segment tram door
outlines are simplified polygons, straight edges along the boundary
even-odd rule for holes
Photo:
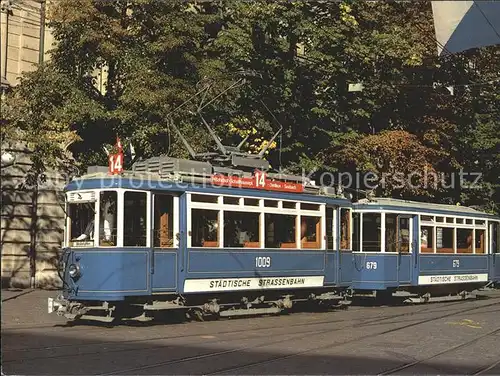
[[[397,252],[398,258],[397,262],[398,274],[398,283],[411,283],[411,264],[412,266],[411,257],[411,239],[412,233],[411,229],[412,217],[407,215],[398,215],[397,220],[397,234],[396,232],[397,240]]]
[[[491,270],[490,274],[490,280],[493,280],[499,283],[500,279],[500,223],[490,222],[489,237],[490,235],[491,253],[491,261],[490,266]]]
[[[152,212],[152,243],[151,277],[152,291],[158,293],[162,292],[175,291],[177,284],[177,266],[179,257],[179,241],[178,237],[179,227],[179,197],[166,193],[154,193],[152,203],[151,214]]]

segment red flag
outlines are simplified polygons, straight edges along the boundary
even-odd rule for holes
[[[123,150],[121,142],[119,137],[117,135],[116,141],[117,139],[116,143],[118,151],[118,153],[123,153]]]

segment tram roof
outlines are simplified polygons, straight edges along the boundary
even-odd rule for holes
[[[99,172],[84,175],[75,178],[65,187],[65,191],[87,190],[98,189],[127,189],[181,192],[186,191],[211,194],[234,195],[244,197],[255,197],[262,198],[281,199],[295,201],[308,201],[322,203],[326,203],[348,207],[352,205],[351,201],[344,197],[323,194],[310,192],[295,193],[265,190],[234,187],[204,185],[203,183],[197,183],[193,184],[183,181],[177,181],[174,179],[162,179],[157,174],[145,173],[128,172],[122,175],[118,175],[110,176],[109,174]]]
[[[354,204],[355,207],[362,208],[375,208],[384,210],[403,209],[410,209],[415,212],[422,213],[430,213],[448,215],[463,216],[488,217],[500,220],[500,217],[480,211],[470,207],[441,204],[406,200],[377,197],[375,198],[361,200]]]

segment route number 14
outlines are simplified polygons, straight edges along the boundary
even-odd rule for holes
[[[110,154],[109,157],[109,173],[112,174],[118,174],[122,172],[123,170],[123,153],[119,153],[117,154]]]

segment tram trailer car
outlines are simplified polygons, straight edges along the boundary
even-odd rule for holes
[[[354,264],[353,285],[354,295],[377,296],[384,300],[399,296],[412,303],[446,300],[469,297],[472,291],[500,281],[500,250],[499,246],[500,218],[495,216],[466,207],[415,202],[384,198],[364,199],[353,205],[353,258]]]
[[[347,199],[325,195],[324,190],[311,186],[301,193],[280,192],[278,188],[292,184],[266,179],[264,186],[274,185],[274,190],[206,186],[194,184],[180,184],[155,174],[144,175],[133,171],[116,176],[100,173],[88,174],[71,182],[66,188],[67,219],[60,273],[64,286],[62,295],[48,300],[48,310],[70,319],[91,319],[108,322],[118,319],[151,319],[155,313],[181,309],[199,320],[205,315],[226,316],[273,313],[290,308],[297,302],[312,302],[329,305],[344,305],[352,280],[352,253],[350,249],[350,232],[351,202]]]

